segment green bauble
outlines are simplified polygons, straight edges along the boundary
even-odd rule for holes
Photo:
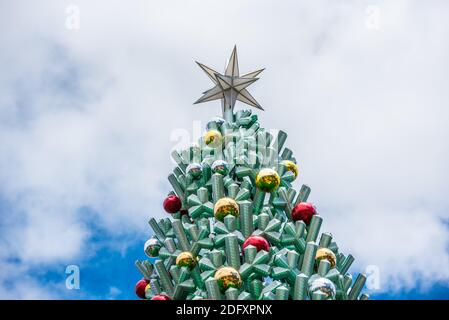
[[[214,161],[211,167],[211,168],[214,173],[218,173],[224,176],[226,176],[229,172],[229,166],[227,162],[223,160],[218,160]]]
[[[309,282],[309,293],[311,298],[313,294],[312,293],[317,292],[325,294],[325,298],[328,299],[335,299],[336,294],[336,290],[335,286],[332,281],[326,278],[322,277],[319,277]]]
[[[186,173],[194,179],[197,179],[201,177],[203,170],[203,168],[201,164],[197,163],[190,163],[186,169]]]
[[[154,257],[158,256],[161,245],[157,239],[155,238],[150,238],[144,245],[144,250],[147,256],[150,257]]]

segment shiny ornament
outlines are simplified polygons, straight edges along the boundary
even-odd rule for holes
[[[224,176],[226,176],[229,172],[229,167],[228,163],[224,160],[217,160],[213,162],[211,168],[214,173],[218,173]]]
[[[161,294],[159,294],[154,296],[150,299],[153,300],[171,300],[170,297],[166,296],[168,295]]]
[[[194,179],[197,179],[201,177],[203,170],[203,168],[201,164],[197,163],[192,163],[187,166],[186,171],[187,174]]]
[[[221,133],[217,130],[209,130],[204,136],[204,143],[208,146],[214,148],[221,146],[223,138]]]
[[[220,199],[215,203],[214,208],[214,215],[217,220],[222,221],[223,221],[224,217],[228,215],[233,215],[231,216],[238,217],[239,215],[239,207],[235,200],[234,199],[225,197]]]
[[[268,241],[263,237],[262,236],[252,235],[254,236],[249,236],[244,242],[242,247],[243,251],[248,245],[251,245],[257,248],[257,251],[263,250],[269,252],[270,248]]]
[[[297,178],[299,172],[297,164],[290,160],[283,160],[282,163],[286,168],[286,169],[294,174],[295,178]]]
[[[168,213],[173,214],[177,212],[181,209],[182,205],[182,203],[179,197],[173,194],[171,194],[167,196],[163,203],[164,210]]]
[[[149,283],[149,280],[145,279],[140,279],[135,286],[135,292],[138,297],[142,299],[146,299],[145,292],[146,287]]]
[[[194,257],[191,252],[185,251],[186,252],[182,252],[177,256],[176,261],[176,265],[181,268],[182,267],[188,267],[190,270],[194,268],[196,264],[196,261]]]
[[[319,277],[315,279],[309,284],[309,293],[311,298],[313,294],[313,293],[317,292],[324,293],[326,299],[335,299],[336,291],[336,290],[335,286],[332,281],[326,278],[322,277]]]
[[[158,256],[159,251],[161,247],[161,245],[159,241],[155,238],[151,238],[145,242],[144,246],[144,250],[147,256],[150,257],[154,257]]]
[[[316,214],[316,210],[314,206],[310,203],[304,202],[300,202],[300,203],[296,205],[293,209],[291,214],[294,221],[299,221],[299,220],[303,221],[307,225],[309,224],[312,217],[312,216]]]
[[[280,184],[280,178],[277,172],[274,170],[270,168],[266,168],[261,170],[260,170],[256,178],[256,185],[261,191],[265,192],[270,193],[276,190]]]
[[[214,277],[217,281],[219,287],[222,291],[226,291],[227,289],[232,287],[235,288],[239,289],[242,285],[242,280],[240,275],[238,271],[235,269],[231,267],[223,267],[219,269],[215,273]]]
[[[320,248],[317,250],[316,257],[316,262],[318,267],[321,260],[327,260],[331,264],[331,268],[333,268],[336,266],[336,262],[337,262],[336,256],[333,251],[327,248]]]

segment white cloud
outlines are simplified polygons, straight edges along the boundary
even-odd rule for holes
[[[28,269],[21,265],[0,261],[0,267],[2,271],[0,274],[0,296],[4,299],[17,299],[40,300],[56,299],[58,296],[52,286],[44,285],[34,277],[27,275]]]
[[[109,288],[108,300],[109,299],[114,299],[121,294],[121,290],[118,288],[113,286]]]
[[[219,113],[219,105],[213,104],[192,107],[191,103],[209,86],[208,80],[192,62],[197,60],[217,68],[222,67],[233,45],[238,44],[241,71],[268,67],[252,91],[267,111],[259,116],[263,126],[286,130],[289,135],[288,146],[293,149],[302,169],[301,181],[312,186],[312,198],[325,218],[325,229],[333,233],[344,251],[352,251],[360,263],[380,265],[384,289],[413,286],[416,272],[425,281],[448,280],[447,230],[440,221],[449,217],[446,192],[448,185],[448,137],[447,41],[449,30],[444,14],[448,4],[437,0],[431,5],[408,1],[333,2],[265,1],[213,2],[205,6],[203,1],[127,2],[74,1],[80,8],[80,30],[70,31],[65,28],[65,2],[42,1],[38,4],[12,2],[0,10],[0,107],[0,191],[12,208],[3,221],[8,227],[0,257],[18,256],[30,263],[52,262],[80,256],[88,235],[79,206],[90,206],[96,210],[103,225],[118,232],[147,232],[146,220],[149,216],[162,215],[160,204],[169,186],[165,179],[173,166],[169,158],[171,131],[180,128],[192,129],[192,119],[205,121]],[[379,29],[366,28],[368,5],[379,8]]]

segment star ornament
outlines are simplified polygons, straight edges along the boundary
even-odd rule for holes
[[[248,91],[246,88],[251,84],[258,80],[257,76],[265,69],[261,69],[239,76],[239,69],[236,46],[235,46],[227,63],[224,74],[218,72],[198,62],[197,63],[201,69],[205,72],[215,85],[214,87],[204,92],[202,97],[195,102],[194,104],[221,99],[224,120],[233,121],[233,110],[237,100],[256,108],[264,110],[260,105]]]

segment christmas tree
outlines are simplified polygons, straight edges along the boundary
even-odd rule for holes
[[[172,217],[157,221],[152,217],[149,222],[154,234],[145,244],[144,249],[150,260],[135,262],[143,277],[136,285],[136,293],[141,299],[163,300],[216,299],[237,300],[281,300],[368,299],[368,294],[360,294],[367,276],[360,274],[354,280],[348,271],[354,260],[353,256],[341,253],[330,233],[319,233],[323,219],[312,204],[307,202],[311,189],[303,184],[298,193],[291,185],[299,175],[297,162],[291,150],[284,146],[288,135],[282,131],[272,134],[258,123],[258,117],[249,110],[242,110],[234,113],[234,106],[237,100],[261,110],[264,110],[245,88],[256,81],[263,69],[240,76],[237,55],[235,47],[225,69],[224,75],[198,62],[200,67],[214,83],[214,87],[206,92],[196,103],[221,99],[223,115],[208,122],[205,134],[198,143],[185,150],[175,151],[171,155],[178,165],[168,177],[173,190],[163,202],[163,207]]]

